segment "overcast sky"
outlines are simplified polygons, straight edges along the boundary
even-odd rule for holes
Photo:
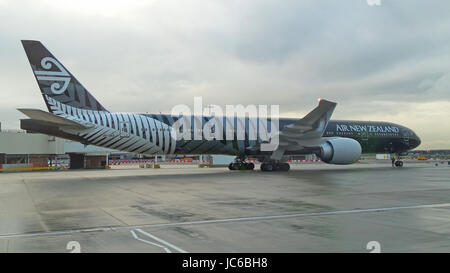
[[[0,77],[1,81],[0,120],[4,128],[19,128],[19,118],[26,118],[15,108],[26,107],[46,109],[21,44],[20,39],[39,39],[109,111],[169,113],[175,104],[193,105],[193,96],[202,96],[205,104],[279,104],[282,117],[301,117],[316,106],[318,97],[338,102],[333,119],[377,120],[396,122],[412,129],[423,139],[420,148],[450,148],[450,2],[446,0],[435,1],[411,0],[381,0],[381,6],[369,6],[366,0],[281,0],[177,0],[145,1],[115,0],[42,1],[0,0]]]

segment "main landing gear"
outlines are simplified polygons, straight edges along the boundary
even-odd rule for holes
[[[263,162],[260,167],[261,171],[288,171],[290,170],[290,166],[288,163],[274,162]]]
[[[288,171],[290,170],[290,166],[288,163],[269,160],[271,161],[266,161],[262,162],[260,167],[261,171],[265,171],[269,172],[274,171]],[[236,157],[236,159],[231,163],[228,165],[229,170],[254,170],[255,166],[253,163],[246,162],[246,157]]]
[[[255,166],[253,163],[249,163],[245,161],[247,159],[244,157],[237,157],[234,162],[230,163],[228,167],[230,171],[231,170],[253,170]]]

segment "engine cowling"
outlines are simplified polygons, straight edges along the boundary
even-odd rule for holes
[[[334,138],[329,140],[320,146],[320,151],[318,155],[321,159],[323,161],[330,164],[337,164],[341,165],[350,164],[354,163],[359,160],[361,155],[362,149],[360,144],[356,140],[349,138]]]

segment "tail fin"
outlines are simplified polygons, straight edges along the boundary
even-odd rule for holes
[[[24,48],[33,71],[49,111],[53,113],[51,106],[55,101],[55,100],[66,105],[81,109],[103,111],[107,111],[78,81],[39,41],[26,40],[22,40],[22,44]]]

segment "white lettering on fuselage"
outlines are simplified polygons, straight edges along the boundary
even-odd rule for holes
[[[380,133],[399,133],[399,128],[395,126],[379,125],[366,125],[348,124],[350,125],[342,124],[336,124],[336,132],[359,132]]]

